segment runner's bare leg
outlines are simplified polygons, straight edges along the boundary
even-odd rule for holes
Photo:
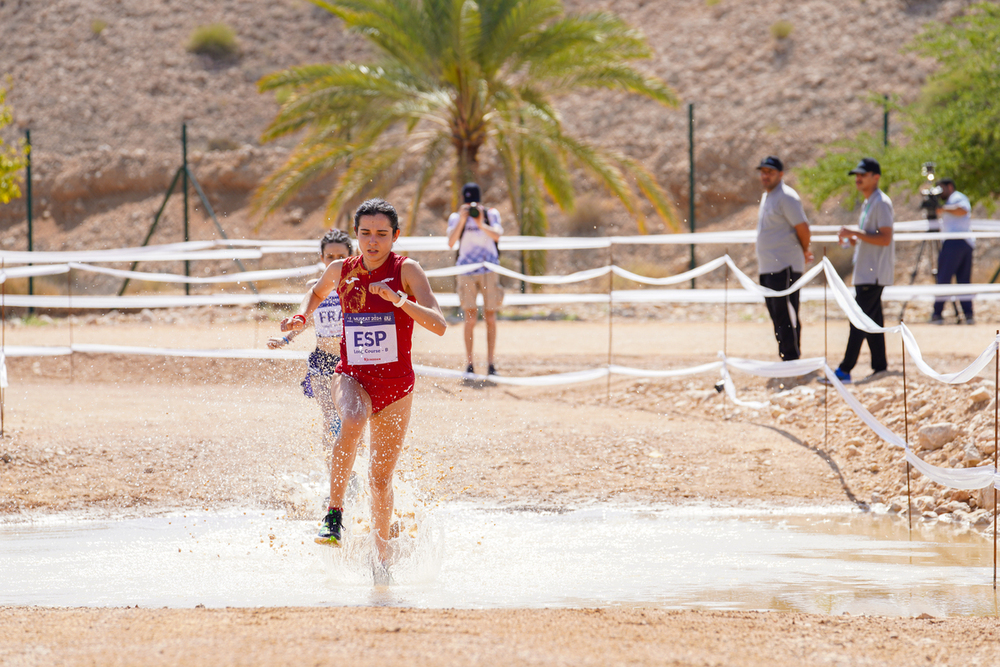
[[[353,467],[359,442],[364,432],[365,426],[371,415],[371,401],[367,393],[355,379],[345,375],[338,375],[338,379],[334,384],[333,390],[334,402],[341,417],[342,423],[341,431],[334,444],[331,462],[330,489],[330,506],[343,508],[344,498],[351,471]]]
[[[325,459],[329,459],[336,444],[336,437],[332,432],[332,427],[336,420],[337,411],[334,393],[334,388],[339,376],[335,375],[327,377],[314,375],[312,379],[314,391],[322,411],[324,424],[322,441]]]
[[[394,498],[393,491],[393,474],[402,450],[406,431],[410,420],[412,401],[412,393],[388,406],[371,418],[370,449],[371,453],[369,479],[372,498],[372,523],[375,535],[376,550],[380,561],[385,562],[389,555],[390,526],[392,522]]]

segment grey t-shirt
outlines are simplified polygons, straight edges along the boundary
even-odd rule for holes
[[[761,200],[758,216],[756,249],[759,270],[760,274],[781,272],[790,266],[794,272],[803,273],[805,268],[804,252],[794,228],[799,224],[808,222],[799,195],[782,181],[770,192],[765,192]]]
[[[855,248],[853,280],[854,285],[879,285],[888,286],[893,284],[894,272],[894,241],[887,246],[878,246],[858,240]],[[871,196],[863,202],[858,228],[867,233],[873,233],[882,228],[893,226],[894,213],[891,199],[879,189],[876,189]]]

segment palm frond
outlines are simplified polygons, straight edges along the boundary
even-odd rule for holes
[[[672,231],[677,232],[681,231],[680,219],[673,204],[666,193],[657,182],[652,173],[637,161],[622,155],[619,159],[626,174],[632,178],[641,192],[653,206],[659,216],[665,221]],[[647,233],[643,225],[639,232]]]
[[[346,202],[365,190],[378,180],[382,180],[387,173],[391,173],[394,167],[405,153],[405,147],[399,146],[390,147],[369,145],[365,147],[358,147],[352,155],[350,165],[346,167],[328,201],[327,209],[330,217],[335,218],[340,214]]]
[[[417,166],[417,186],[403,234],[409,237],[413,233],[420,205],[427,188],[437,174],[441,163],[446,159],[451,146],[449,137],[442,133],[437,133],[423,152],[420,162]]]

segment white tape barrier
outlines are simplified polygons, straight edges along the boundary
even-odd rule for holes
[[[287,269],[239,272],[205,277],[190,277],[178,274],[144,272],[115,269],[74,262],[64,264],[36,266],[7,269],[0,271],[0,283],[15,278],[64,274],[72,270],[143,281],[165,283],[212,284],[238,283],[296,278],[311,276],[321,273],[323,266],[319,264]]]
[[[613,265],[600,267],[562,276],[528,276],[492,263],[480,263],[429,270],[425,273],[430,277],[455,276],[486,268],[503,275],[530,283],[557,285],[586,281],[605,276],[609,271],[634,282],[659,286],[682,284],[716,270],[725,264],[733,271],[736,281],[750,294],[741,294],[734,290],[693,290],[691,294],[677,295],[677,291],[627,290],[616,291],[611,295],[616,301],[721,303],[727,299],[733,302],[759,302],[765,297],[779,297],[803,290],[803,299],[815,300],[817,292],[808,292],[804,286],[810,282],[822,271],[833,277],[836,273],[826,258],[808,271],[786,290],[776,291],[763,287],[747,276],[727,254],[683,273],[663,278],[644,277]],[[139,280],[193,284],[234,283],[307,277],[321,272],[323,266],[318,264],[295,268],[234,273],[205,277],[188,277],[177,274],[140,272],[106,268],[76,262],[65,264],[15,268],[0,272],[0,284],[10,278],[61,274],[71,269]],[[959,297],[1000,298],[1000,285],[992,284],[887,286],[884,295],[887,300],[908,300],[935,297]],[[533,304],[539,299],[551,299],[547,303],[559,303],[560,295],[533,295]],[[607,301],[607,295],[593,295],[588,301],[596,302]],[[849,302],[854,300],[846,286],[840,292]],[[830,281],[843,283],[837,277]],[[19,303],[15,305],[37,305]]]
[[[613,374],[649,378],[680,377],[721,370],[725,391],[734,403],[752,409],[764,409],[769,403],[745,401],[738,398],[728,368],[732,367],[746,373],[763,377],[791,377],[804,375],[821,369],[848,406],[883,440],[904,450],[906,459],[923,474],[939,484],[960,489],[980,489],[993,485],[1000,490],[1000,472],[989,466],[961,469],[944,469],[922,461],[903,439],[879,422],[843,385],[822,357],[775,363],[726,357],[720,353],[721,361],[684,369],[650,370],[617,366],[532,377],[479,376],[452,370],[414,364],[414,371],[421,376],[456,379],[473,379],[507,385],[543,387],[591,381]],[[121,354],[180,357],[305,360],[309,353],[304,351],[225,349],[196,350],[89,344],[79,344],[67,348],[7,347],[4,353],[0,350],[0,386],[7,387],[5,357],[68,354],[75,352],[97,354]]]
[[[71,261],[84,263],[91,262],[156,262],[214,260],[260,259],[264,253],[255,249],[228,249],[226,250],[180,251],[173,252],[137,253],[116,255],[106,251],[61,251],[45,252],[41,251],[25,252],[0,251],[0,259],[6,264],[54,264],[67,263]]]
[[[904,450],[906,459],[925,476],[942,485],[959,489],[980,489],[992,486],[1000,489],[1000,473],[995,467],[988,465],[973,468],[955,469],[948,469],[935,466],[920,459],[905,440],[901,438],[877,420],[844,386],[836,376],[833,369],[824,364],[824,372],[829,382],[834,386],[841,397],[862,421],[867,425],[883,440]]]
[[[0,251],[0,261],[9,264],[46,264],[76,262],[111,262],[199,260],[204,259],[255,259],[267,254],[318,253],[318,240],[294,240],[217,239],[138,247],[84,251]],[[709,245],[750,244],[756,242],[756,230],[734,230],[728,231],[604,237],[555,237],[503,236],[498,244],[502,251],[601,249],[616,245]],[[945,234],[937,231],[925,220],[894,222],[896,243],[957,238],[1000,238],[1000,221],[976,219],[972,221],[972,233]],[[450,251],[445,236],[401,237],[393,247],[400,252]],[[816,242],[834,242],[838,226],[811,226]]]

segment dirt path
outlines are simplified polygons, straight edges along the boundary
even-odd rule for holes
[[[1000,631],[995,619],[905,619],[858,617],[824,617],[793,613],[703,612],[623,608],[576,610],[498,610],[492,611],[393,609],[372,607],[360,609],[227,609],[165,610],[125,609],[0,609],[0,624],[6,637],[0,642],[0,662],[10,667],[59,664],[68,667],[91,665],[179,665],[213,667],[225,665],[406,665],[444,667],[472,665],[711,665],[797,667],[808,665],[993,665]]]

